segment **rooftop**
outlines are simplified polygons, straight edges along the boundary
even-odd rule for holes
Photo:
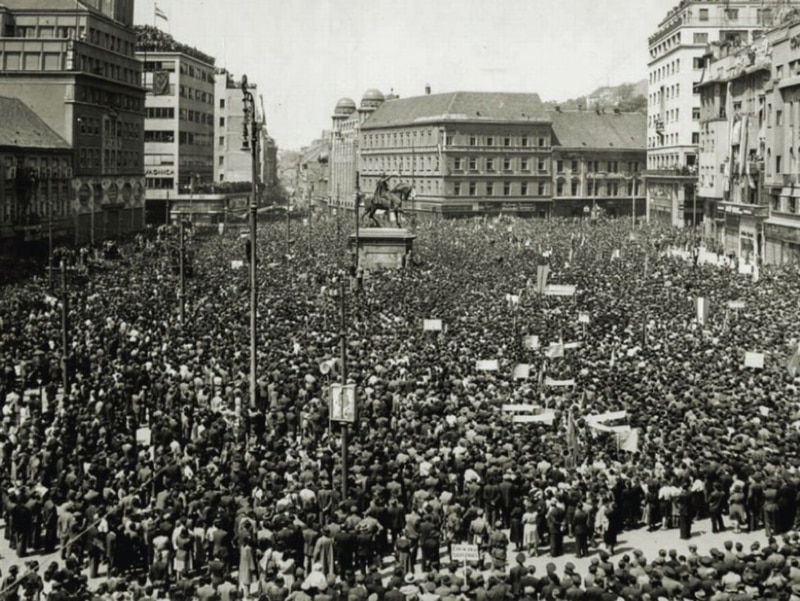
[[[553,146],[560,146],[566,148],[580,148],[634,150],[646,150],[646,115],[638,112],[626,113],[598,113],[594,111],[556,111],[549,114],[553,125],[554,139]]]
[[[426,95],[385,101],[363,125],[361,129],[369,129],[381,127],[445,121],[480,122],[506,121],[511,122],[549,122],[549,116],[537,94],[526,93],[460,92]]]
[[[170,52],[181,53],[212,66],[215,64],[215,58],[206,54],[199,50],[177,41],[170,35],[152,26],[146,25],[137,25],[135,29],[137,36],[136,52]]]
[[[19,99],[0,96],[0,114],[4,115],[0,122],[0,147],[38,148],[47,149],[71,149],[70,145],[54,131],[32,110]]]

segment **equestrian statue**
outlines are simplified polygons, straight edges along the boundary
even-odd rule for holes
[[[369,218],[372,224],[376,227],[382,227],[376,217],[376,211],[381,210],[386,211],[387,219],[391,213],[394,213],[396,225],[400,228],[400,214],[405,213],[402,209],[402,203],[414,198],[415,193],[412,185],[404,183],[397,184],[394,188],[390,189],[389,182],[394,175],[382,174],[378,181],[374,193],[365,208],[364,216]]]

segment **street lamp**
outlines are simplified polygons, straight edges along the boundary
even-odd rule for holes
[[[252,159],[252,193],[249,207],[251,260],[250,261],[250,407],[256,408],[256,372],[257,368],[256,347],[257,284],[256,279],[257,251],[257,216],[259,187],[258,176],[259,144],[259,135],[263,123],[258,122],[256,118],[256,108],[253,95],[249,90],[247,76],[243,75],[241,81],[241,87],[243,94],[243,140],[242,151],[250,151]]]

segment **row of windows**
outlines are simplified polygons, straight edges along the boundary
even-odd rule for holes
[[[144,158],[144,162],[145,166],[153,166],[174,165],[174,155],[170,154],[145,154]]]
[[[189,86],[181,85],[180,88],[180,95],[181,97],[212,105],[214,101],[214,97],[213,93],[197,89]]]
[[[180,69],[181,74],[197,79],[203,82],[214,83],[215,78],[213,73],[200,68],[196,68],[192,65],[188,65],[181,62]]]
[[[77,28],[73,26],[57,26],[46,24],[44,25],[21,25],[14,28],[9,25],[4,34],[7,37],[57,39],[81,39],[93,45],[101,47],[107,50],[128,56],[133,56],[135,44],[106,32],[102,32],[94,28],[89,28],[89,39],[85,40],[85,28],[81,26]]]
[[[490,157],[479,159],[476,157],[470,157],[466,159],[459,157],[453,158],[452,168],[456,171],[461,171],[466,168],[470,171],[477,171],[481,165],[486,172],[507,171],[512,171],[518,162],[520,171],[530,171],[533,161],[526,157],[515,159],[507,157],[501,158]],[[549,169],[549,165],[547,159],[538,159],[536,162],[537,171],[546,173]]]
[[[622,165],[627,173],[637,173],[640,169],[640,165],[638,161],[630,161],[622,163],[619,161],[606,161],[588,160],[586,163],[586,170],[590,173],[604,172],[613,173],[620,173],[620,165]],[[569,163],[560,159],[556,161],[556,173],[564,173],[567,163],[571,172],[576,173],[580,171],[580,161],[575,159],[570,160]]]
[[[453,182],[453,195],[458,196],[464,195],[469,196],[475,196],[479,195],[492,196],[498,195],[507,196],[546,196],[548,193],[548,183],[544,182],[518,182],[520,183],[506,182],[499,183],[491,182]]]
[[[105,138],[128,139],[140,139],[142,127],[141,123],[123,121],[116,119],[105,119],[90,117],[78,117],[79,130],[82,135],[95,136],[101,135],[101,122],[103,125],[102,133]]]
[[[681,43],[681,32],[679,31],[674,34],[660,43],[655,47],[650,49],[651,58],[654,58],[670,50]]]
[[[175,139],[175,132],[172,130],[145,130],[145,135],[144,139],[145,143],[174,143]]]
[[[213,113],[204,113],[204,112],[186,109],[180,109],[180,120],[212,126],[213,128],[214,120]]]
[[[680,72],[680,59],[676,59],[654,70],[650,74],[649,83],[653,84],[669,76]]]
[[[615,182],[595,182],[587,179],[585,196],[609,197],[628,196],[640,195],[640,182],[636,181],[631,181],[623,183]],[[581,193],[581,186],[579,181],[565,182],[560,181],[556,183],[556,196],[570,196],[575,197],[585,195]]]
[[[30,212],[40,216],[45,223],[51,214],[55,218],[70,216],[72,199],[70,185],[66,184],[56,189],[52,189],[49,197],[43,193],[34,196],[29,207]],[[19,204],[14,201],[13,187],[6,186],[5,200],[0,211],[0,224],[12,224],[18,219]]]
[[[136,151],[105,149],[101,155],[101,150],[97,148],[85,147],[79,148],[79,168],[91,168],[98,169],[102,167],[106,172],[110,168],[134,168],[140,166],[140,153]],[[101,156],[104,162],[101,165]]]
[[[101,76],[131,85],[139,85],[140,81],[140,75],[136,70],[117,64],[89,56],[84,55],[80,55],[80,70],[86,72]]]
[[[664,154],[649,156],[648,159],[648,169],[674,169],[682,166],[683,165],[680,161],[680,155],[676,153]],[[694,155],[686,154],[686,165],[694,165],[695,157]]]
[[[147,189],[154,190],[169,190],[174,188],[174,177],[166,177],[164,178],[146,178],[145,183]]]
[[[172,107],[146,107],[146,117],[152,119],[174,119],[175,113],[175,109]]]
[[[104,108],[112,107],[118,110],[125,110],[133,112],[143,112],[144,108],[143,98],[129,94],[109,92],[88,86],[80,86],[77,100],[83,102],[101,106]]]
[[[676,133],[666,134],[662,136],[652,136],[648,137],[648,148],[657,148],[665,146],[671,146],[681,144],[679,133],[675,132]],[[692,132],[691,137],[691,145],[697,145],[700,143],[700,136],[699,132]]]
[[[444,142],[446,147],[457,145],[500,147],[520,147],[525,148],[533,146],[548,147],[550,142],[548,137],[537,137],[510,135],[490,135],[480,136],[476,134],[462,135],[446,134]],[[365,134],[363,138],[365,148],[391,148],[420,146],[437,144],[441,142],[435,130],[421,130],[419,131],[383,133],[379,134]]]

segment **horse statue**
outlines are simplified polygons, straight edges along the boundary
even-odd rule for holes
[[[394,213],[396,225],[400,228],[400,214],[404,214],[402,207],[402,203],[415,198],[415,192],[412,185],[404,183],[400,183],[392,189],[386,191],[379,195],[377,192],[373,195],[365,206],[364,217],[369,217],[372,224],[376,227],[382,227],[375,215],[378,210],[382,210],[386,211],[388,221],[390,213]]]

